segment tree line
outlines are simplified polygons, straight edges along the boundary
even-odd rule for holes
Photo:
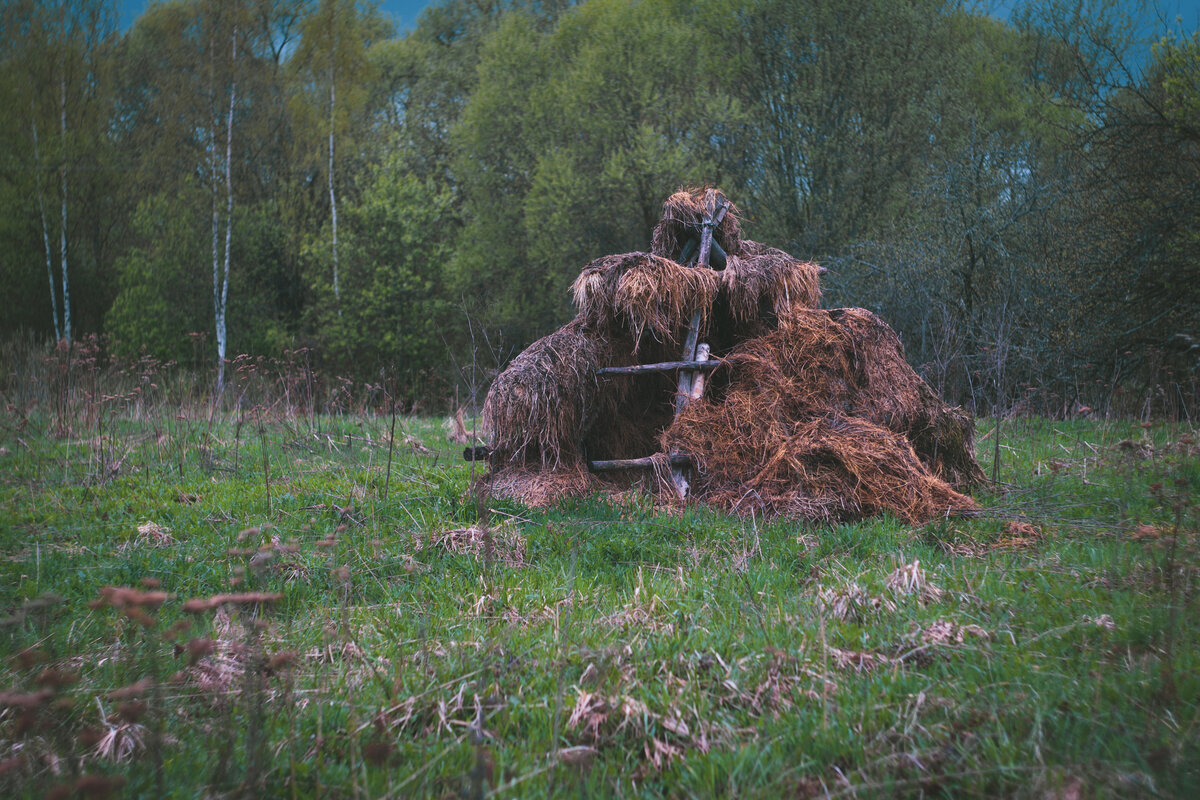
[[[1111,0],[1028,0],[1004,20],[957,0],[445,0],[426,9],[413,29],[401,32],[371,3],[358,0],[176,0],[154,4],[123,33],[110,0],[11,0],[0,21],[0,280],[5,296],[0,335],[60,340],[102,332],[118,354],[146,352],[224,377],[224,364],[236,353],[274,354],[305,347],[325,372],[368,380],[390,375],[410,401],[447,398],[469,362],[492,368],[572,315],[567,288],[584,263],[603,254],[646,249],[663,199],[681,185],[717,184],[742,207],[749,236],[826,265],[827,305],[858,305],[878,312],[901,333],[910,359],[942,394],[982,410],[1070,413],[1081,408],[1194,414],[1200,389],[1200,36]]]

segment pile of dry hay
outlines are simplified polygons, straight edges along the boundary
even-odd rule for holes
[[[488,486],[491,492],[536,506],[603,488],[620,489],[640,481],[668,501],[675,498],[666,452],[685,454],[695,464],[691,498],[739,514],[782,515],[822,522],[857,519],[887,511],[913,524],[978,507],[962,492],[986,480],[972,453],[973,421],[963,410],[943,404],[907,363],[898,337],[882,320],[864,309],[820,309],[819,267],[742,237],[736,208],[731,207],[713,234],[724,255],[722,269],[683,266],[676,262],[689,237],[698,237],[703,216],[704,190],[685,190],[670,196],[652,239],[653,252],[608,256],[587,264],[572,287],[579,315],[564,327],[532,344],[497,377],[484,404],[483,420],[490,437]],[[692,312],[701,310],[701,338],[722,363],[708,378],[706,393],[675,418],[676,373],[597,377],[596,368],[678,360]],[[646,457],[655,453],[653,470],[592,474],[588,461]]]

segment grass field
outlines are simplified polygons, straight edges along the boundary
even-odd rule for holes
[[[988,474],[999,451],[998,488],[981,494],[984,514],[912,528],[886,518],[830,529],[657,508],[643,495],[580,501],[543,511],[474,496],[470,472],[437,419],[399,419],[389,468],[389,417],[231,415],[217,419],[173,411],[149,415],[112,412],[54,437],[50,418],[10,416],[0,441],[0,796],[160,797],[639,796],[833,797],[928,796],[1073,798],[1146,796],[1193,797],[1200,788],[1200,620],[1195,603],[1200,540],[1200,433],[1185,425],[1019,419],[981,422],[980,460]]]

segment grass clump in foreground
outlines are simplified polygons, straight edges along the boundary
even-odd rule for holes
[[[34,417],[4,429],[0,445],[0,792],[8,796],[388,796],[715,795],[744,796],[1190,796],[1200,780],[1196,579],[1200,541],[1200,434],[1183,425],[1009,420],[999,450],[986,432],[979,447],[986,470],[998,450],[1002,483],[977,518],[947,520],[915,529],[885,518],[827,529],[735,518],[697,508],[666,512],[636,493],[537,511],[471,494],[471,474],[435,419],[401,419],[391,445],[389,418],[370,416],[199,417],[107,414],[103,431],[57,435]]]

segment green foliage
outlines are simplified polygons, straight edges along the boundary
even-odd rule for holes
[[[701,34],[674,2],[629,3],[617,0],[588,3],[563,16],[549,32],[536,17],[512,13],[487,40],[479,63],[480,85],[471,97],[456,137],[460,152],[456,173],[465,199],[465,224],[456,258],[459,286],[471,286],[487,300],[487,322],[520,342],[546,332],[569,315],[566,288],[585,261],[613,252],[648,249],[650,233],[665,197],[682,184],[718,180],[713,158],[704,147],[729,103],[715,76],[699,68],[695,54],[704,50]]]
[[[1127,411],[1121,384],[1140,397],[1163,386],[1157,409],[1171,414],[1195,407],[1197,288],[1197,39],[1194,31],[1156,29],[1117,0],[1033,0],[1000,19],[961,2],[857,0],[836,5],[786,0],[594,0],[580,4],[523,0],[447,0],[427,7],[412,30],[398,33],[374,5],[353,0],[179,0],[151,5],[129,30],[118,36],[101,1],[14,0],[0,14],[0,103],[11,111],[0,124],[0,282],[17,299],[0,321],[0,336],[30,327],[45,336],[61,326],[60,210],[67,211],[66,238],[76,329],[113,332],[133,352],[194,353],[186,334],[212,328],[212,227],[223,263],[226,134],[233,88],[231,178],[235,212],[228,328],[230,347],[263,355],[315,344],[321,364],[345,374],[374,374],[389,364],[443,392],[446,364],[470,361],[472,330],[507,354],[569,319],[568,284],[588,260],[609,253],[645,249],[663,198],[684,184],[718,184],[744,209],[747,235],[827,265],[826,302],[876,309],[902,333],[912,359],[953,400],[1006,410],[1025,403],[1031,387],[1047,413],[1082,403]],[[384,195],[411,197],[418,186],[402,213],[379,211]]]
[[[144,350],[161,358],[192,364],[196,355],[194,338],[211,330],[212,272],[195,269],[196,260],[209,256],[212,235],[203,190],[194,184],[186,185],[174,196],[155,195],[140,203],[134,224],[139,244],[117,262],[118,291],[104,324],[115,340],[119,355],[130,355]],[[286,330],[293,288],[280,280],[284,234],[270,207],[264,204],[235,211],[234,262],[240,266],[230,291],[231,314],[242,323],[232,331],[232,352],[280,352],[291,344],[292,334]],[[193,209],[191,214],[180,214],[181,209]]]
[[[133,226],[143,244],[133,249],[118,262],[118,294],[106,317],[106,327],[118,344],[119,352],[128,355],[144,349],[162,358],[183,362],[192,355],[186,334],[207,330],[211,305],[196,302],[211,285],[207,275],[194,269],[194,259],[204,252],[205,238],[202,215],[179,214],[180,208],[203,206],[194,189],[192,195],[169,198],[157,194],[140,203]]]
[[[327,235],[315,238],[308,252],[314,268],[313,293],[326,300],[315,307],[323,311],[310,321],[322,352],[351,353],[357,374],[365,377],[402,376],[410,383],[404,391],[412,398],[414,381],[445,377],[446,349],[445,330],[451,305],[446,298],[444,273],[452,253],[452,242],[444,226],[452,211],[452,196],[431,181],[419,179],[410,171],[404,158],[397,152],[371,171],[359,201],[345,208],[346,225],[341,254],[343,267],[341,304],[334,301],[328,276],[329,242]]]

